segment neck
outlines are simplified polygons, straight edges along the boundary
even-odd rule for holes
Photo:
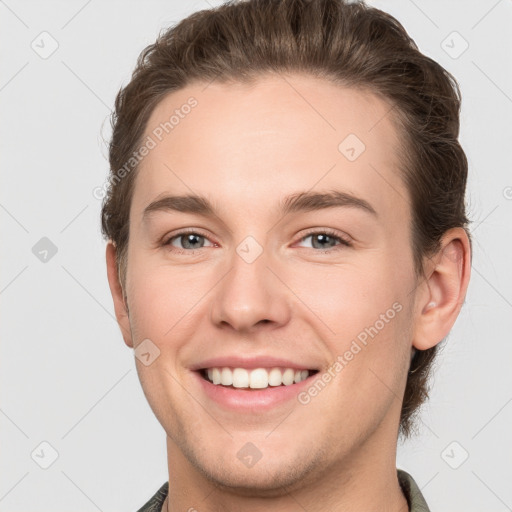
[[[282,512],[294,511],[301,508],[310,512],[318,512],[328,510],[335,512],[344,512],[356,510],[378,510],[384,512],[409,512],[407,501],[398,482],[396,466],[396,436],[391,440],[389,428],[385,439],[377,432],[341,460],[323,464],[323,469],[313,471],[290,486],[270,490],[234,488],[214,479],[199,468],[193,465],[174,442],[168,436],[167,443],[169,474],[169,494],[162,510],[166,512],[174,512],[181,510],[208,512],[247,510],[253,512],[263,512],[270,509]],[[380,433],[386,433],[385,426],[381,424]]]

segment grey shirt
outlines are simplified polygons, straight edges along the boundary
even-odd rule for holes
[[[417,485],[412,476],[403,470],[397,469],[398,478],[400,485],[409,505],[409,512],[430,512],[427,504]],[[162,507],[168,492],[168,482],[165,482],[145,505],[136,512],[162,512]]]

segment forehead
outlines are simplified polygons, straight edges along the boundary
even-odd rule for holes
[[[231,208],[265,212],[272,211],[284,195],[303,190],[342,190],[366,198],[384,217],[394,214],[395,220],[403,222],[407,215],[407,193],[398,175],[400,134],[396,130],[391,117],[391,104],[368,91],[344,87],[324,80],[302,75],[281,75],[263,77],[250,84],[234,83],[196,83],[169,94],[156,106],[147,124],[144,139],[153,141],[154,146],[140,163],[131,210],[141,212],[148,203],[165,194],[198,194],[209,197],[229,214]]]

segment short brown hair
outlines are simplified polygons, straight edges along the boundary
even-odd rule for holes
[[[265,73],[295,72],[304,73],[351,87],[364,88],[386,100],[391,105],[390,118],[402,135],[400,175],[408,190],[412,213],[411,240],[417,277],[424,276],[424,260],[439,251],[442,235],[452,227],[463,227],[471,241],[465,210],[465,193],[468,163],[458,139],[459,131],[460,91],[455,78],[440,65],[420,52],[401,24],[392,16],[361,1],[327,0],[250,0],[227,2],[216,8],[196,12],[159,35],[156,41],[141,52],[130,82],[117,95],[111,121],[113,132],[109,147],[110,174],[109,185],[102,207],[102,233],[116,245],[119,277],[124,290],[129,226],[129,215],[134,181],[138,166],[134,163],[122,179],[118,179],[117,170],[126,167],[134,150],[140,145],[150,114],[167,93],[183,88],[194,81],[253,81]],[[400,420],[400,433],[406,437],[410,435],[419,406],[428,398],[428,377],[439,345],[417,352],[411,364],[405,391]]]

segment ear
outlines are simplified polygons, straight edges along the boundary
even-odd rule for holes
[[[106,255],[107,273],[109,285],[113,300],[116,318],[120,328],[125,343],[128,347],[133,348],[133,344],[128,313],[128,309],[124,299],[122,287],[119,278],[117,268],[117,250],[112,241],[109,241],[106,248]]]
[[[455,323],[465,299],[470,277],[471,261],[471,247],[466,231],[461,227],[449,230],[442,238],[440,250],[430,259],[427,272],[427,279],[420,285],[418,290],[415,314],[416,318],[413,341],[413,346],[419,350],[426,350],[441,342],[448,334]]]

